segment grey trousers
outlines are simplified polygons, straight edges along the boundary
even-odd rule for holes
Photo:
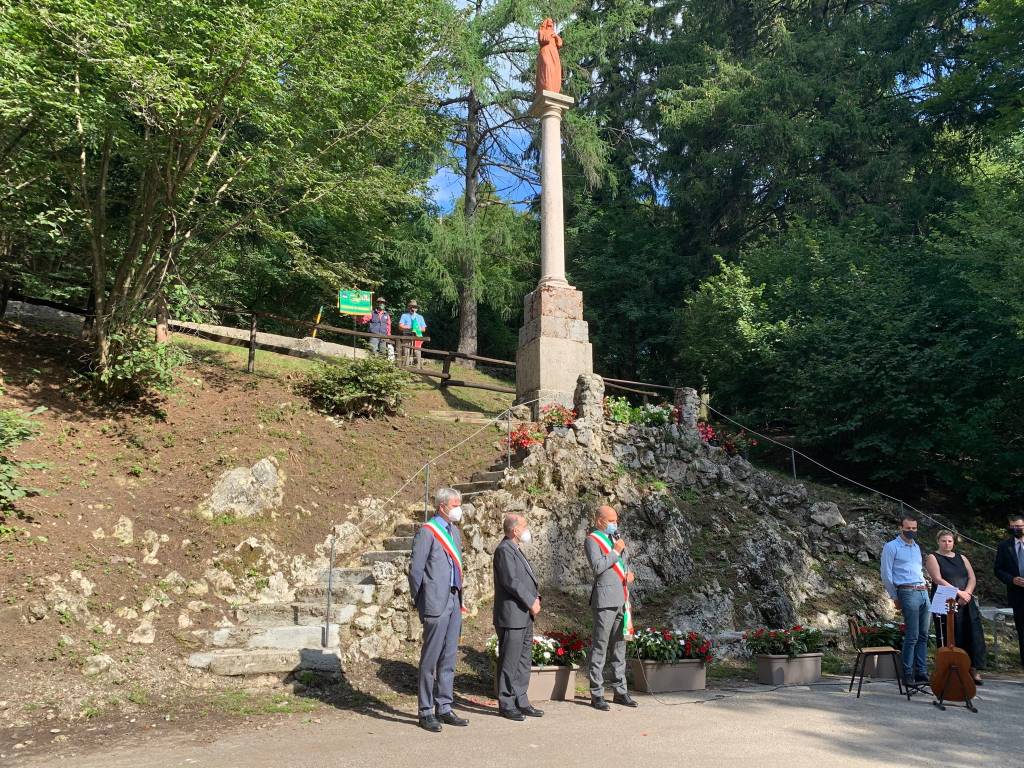
[[[511,710],[519,708],[527,708],[531,706],[527,694],[529,684],[532,659],[533,621],[526,628],[497,628],[499,657],[498,662],[498,701],[500,710]]]
[[[451,711],[456,660],[462,620],[458,594],[451,594],[445,608],[438,617],[422,617],[423,633],[418,686],[418,712],[420,717],[435,714],[442,714]]]
[[[612,687],[616,694],[627,694],[626,675],[626,644],[623,633],[624,605],[617,608],[593,609],[593,636],[588,662],[588,673],[591,697],[604,697],[604,669],[609,648],[611,645],[611,663],[613,675]]]

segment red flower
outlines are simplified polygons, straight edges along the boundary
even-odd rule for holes
[[[793,627],[793,631],[802,631],[802,629],[803,629],[801,625],[796,625]]]
[[[904,633],[906,630],[906,625],[902,622],[899,626],[900,633]]]
[[[564,656],[565,652],[564,648],[560,647],[556,650],[556,654],[559,656]]]

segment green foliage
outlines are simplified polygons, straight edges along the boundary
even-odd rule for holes
[[[611,420],[617,423],[630,424],[635,424],[643,426],[661,426],[669,424],[672,419],[672,407],[667,405],[655,405],[647,404],[633,407],[625,397],[607,397],[605,401],[605,410]]]
[[[370,357],[362,360],[340,360],[336,362],[318,364],[298,386],[299,392],[309,398],[314,405],[331,414],[351,418],[390,415],[397,412],[411,377],[387,360],[379,357]]]
[[[0,514],[13,509],[19,500],[40,493],[37,489],[22,486],[19,479],[22,469],[40,467],[38,463],[17,462],[8,455],[11,450],[20,443],[33,438],[38,432],[38,426],[25,416],[12,410],[0,410]],[[4,534],[13,536],[16,530],[12,528]],[[36,413],[43,409],[37,409]]]
[[[110,335],[110,351],[107,365],[93,374],[93,379],[101,395],[108,398],[122,400],[137,400],[156,393],[169,392],[174,386],[174,371],[188,360],[187,354],[180,346],[154,342],[152,330],[142,325],[125,326]]]

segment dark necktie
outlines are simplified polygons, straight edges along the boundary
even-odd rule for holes
[[[1019,575],[1024,576],[1024,544],[1018,542],[1016,545]]]

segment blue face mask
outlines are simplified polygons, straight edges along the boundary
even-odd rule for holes
[[[617,533],[618,528],[616,523],[608,523],[605,528],[604,532],[608,535],[611,536]]]

